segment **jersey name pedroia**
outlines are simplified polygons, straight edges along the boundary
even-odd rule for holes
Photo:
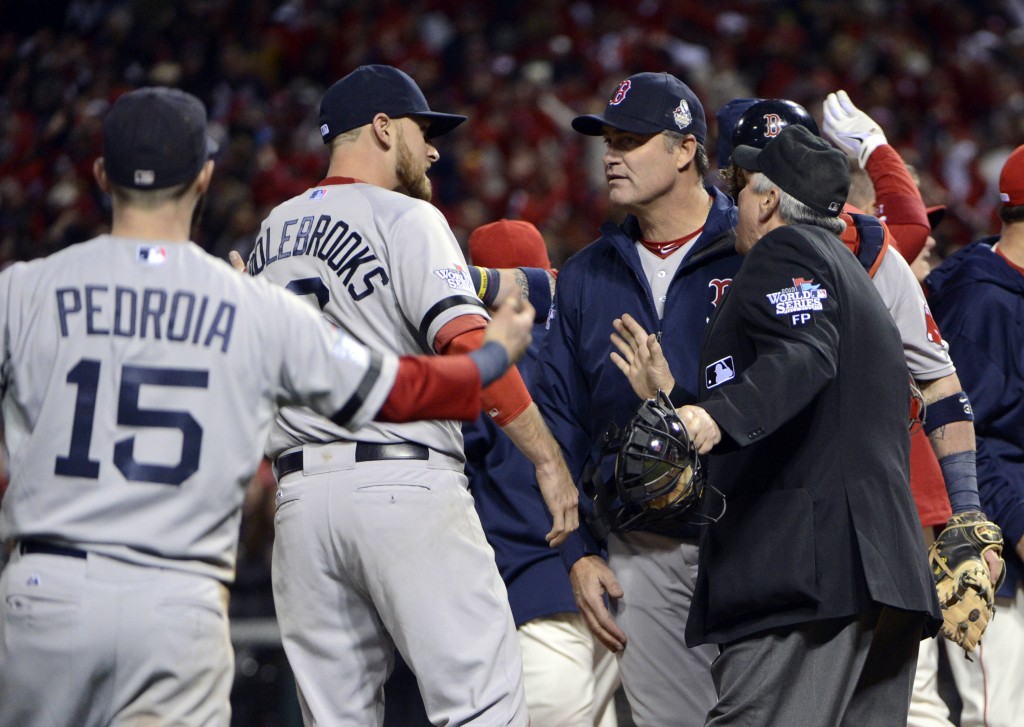
[[[205,573],[227,582],[233,579],[241,503],[247,483],[256,469],[278,403],[300,403],[328,413],[340,413],[357,427],[377,412],[393,386],[398,359],[368,351],[350,337],[332,329],[298,299],[280,289],[237,272],[191,243],[164,243],[100,236],[40,260],[11,266],[0,275],[0,383],[12,478],[0,515],[0,535],[4,540],[34,537],[56,540],[133,562]]]
[[[465,315],[489,316],[474,292],[464,255],[443,215],[432,204],[373,185],[348,180],[344,183],[325,183],[277,206],[261,225],[260,235],[247,264],[250,274],[282,286],[305,299],[331,322],[371,348],[399,355],[437,353],[432,345],[439,330],[452,319]],[[307,409],[291,407],[282,409],[268,440],[267,453],[271,458],[302,444],[352,440],[381,443],[407,441],[415,442],[463,459],[462,430],[458,422],[435,420],[397,424],[371,422],[358,429],[343,428]]]

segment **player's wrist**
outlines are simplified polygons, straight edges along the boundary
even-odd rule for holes
[[[487,386],[502,376],[510,364],[510,358],[508,350],[498,341],[491,340],[484,343],[484,345],[468,354],[477,366],[483,387]]]
[[[953,514],[960,514],[982,510],[977,486],[976,457],[974,450],[969,450],[946,455],[938,460],[945,482]]]
[[[478,296],[487,308],[492,308],[497,300],[501,286],[500,275],[498,270],[493,268],[486,268],[478,266],[470,266],[470,277]]]
[[[872,153],[879,147],[888,143],[886,137],[882,134],[874,134],[869,136],[861,142],[858,157],[858,163],[862,169],[866,169],[868,160]]]

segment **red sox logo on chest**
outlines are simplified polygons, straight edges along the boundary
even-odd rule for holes
[[[712,303],[713,307],[717,307],[724,295],[728,287],[731,283],[733,279],[716,279],[718,278],[709,280],[708,287],[713,290]]]

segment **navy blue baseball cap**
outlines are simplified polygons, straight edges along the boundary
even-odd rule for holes
[[[376,114],[383,113],[393,118],[410,116],[429,120],[427,138],[433,138],[447,133],[466,120],[466,116],[431,111],[421,90],[408,74],[392,66],[374,64],[361,66],[336,82],[328,89],[321,100],[319,118],[321,135],[325,144],[344,132],[370,123]]]
[[[204,105],[198,98],[181,90],[164,87],[145,87],[124,94],[118,98],[103,120],[103,163],[108,180],[119,187],[143,190],[155,190],[189,183],[196,178],[205,163],[217,150],[217,145],[207,132],[207,113]]]
[[[719,169],[725,169],[729,164],[733,148],[732,137],[737,124],[747,109],[759,102],[760,98],[737,98],[726,103],[716,114],[718,129],[718,134],[716,150],[717,165]]]
[[[610,100],[603,114],[577,116],[572,122],[573,130],[586,135],[601,136],[605,125],[627,132],[642,134],[650,134],[668,131],[694,135],[700,144],[704,144],[707,130],[703,106],[693,91],[679,79],[667,73],[644,72],[633,75],[621,82]]]
[[[761,172],[785,192],[820,214],[835,217],[841,213],[849,192],[850,180],[849,164],[845,155],[802,125],[792,124],[784,127],[774,139],[763,148],[739,144],[732,151],[732,161],[742,169]]]

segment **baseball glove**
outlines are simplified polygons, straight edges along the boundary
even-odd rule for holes
[[[961,646],[968,655],[975,649],[995,611],[994,594],[1001,583],[993,584],[984,557],[986,551],[993,550],[1001,557],[1003,540],[1000,528],[979,512],[955,513],[929,550],[929,560],[943,616],[942,635]],[[1004,568],[999,580],[1003,578]]]

